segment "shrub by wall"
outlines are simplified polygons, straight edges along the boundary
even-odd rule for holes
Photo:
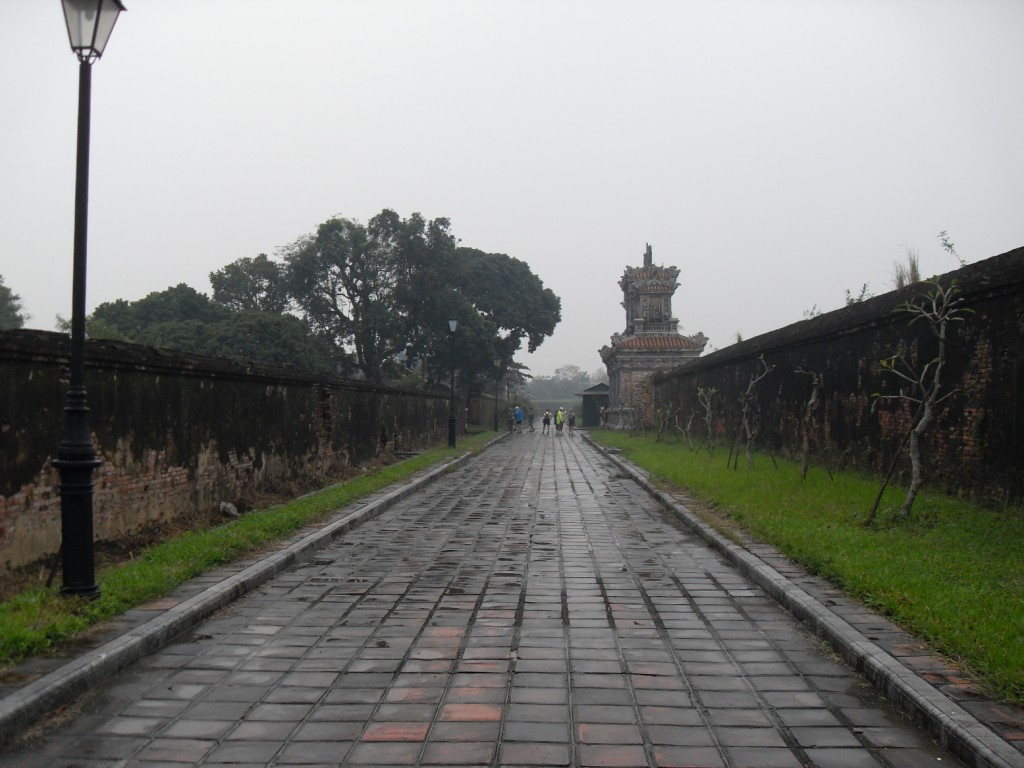
[[[150,526],[219,508],[219,503],[327,480],[378,453],[383,431],[390,447],[412,450],[442,441],[447,433],[447,396],[416,393],[290,369],[251,365],[108,341],[89,341],[85,354],[90,427],[102,466],[95,472],[94,525],[97,541],[112,541]],[[38,331],[0,332],[0,567],[16,568],[53,555],[60,545],[59,475],[51,465],[64,424],[69,344],[65,335]]]
[[[912,422],[914,406],[907,401],[874,399],[873,393],[897,394],[902,383],[879,363],[902,348],[917,370],[937,354],[937,341],[926,322],[907,323],[911,317],[897,308],[930,288],[922,282],[753,338],[652,377],[652,411],[674,414],[673,422],[685,426],[695,411],[690,433],[703,440],[703,412],[697,400],[697,388],[713,388],[713,435],[720,443],[731,447],[741,429],[741,396],[761,367],[760,356],[773,370],[754,387],[753,415],[758,446],[779,453],[799,457],[812,386],[812,372],[822,377],[820,399],[807,422],[814,460],[834,467],[849,466],[880,473],[886,470]],[[1024,360],[1024,247],[941,276],[943,286],[955,280],[965,304],[974,311],[949,326],[943,392],[957,391],[945,401],[923,441],[926,486],[997,503],[1019,504],[1024,498],[1024,422],[1022,364]]]

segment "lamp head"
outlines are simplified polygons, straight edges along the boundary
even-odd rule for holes
[[[81,62],[90,62],[102,55],[118,16],[125,8],[121,0],[62,0],[62,4],[71,47]]]
[[[450,332],[452,333],[456,332],[458,324],[458,320],[449,320],[448,323],[449,321]]]

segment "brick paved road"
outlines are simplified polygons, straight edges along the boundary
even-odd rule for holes
[[[158,768],[187,765],[295,766],[637,766],[830,767],[959,765],[889,709],[876,693],[830,654],[797,623],[677,524],[601,455],[577,439],[537,433],[511,436],[466,466],[340,538],[312,561],[277,578],[91,693],[71,722],[2,757],[4,768]]]

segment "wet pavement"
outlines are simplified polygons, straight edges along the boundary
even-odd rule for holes
[[[120,672],[93,685],[64,718],[0,754],[3,768],[159,768],[170,766],[641,766],[900,768],[965,765],[894,708],[827,645],[642,489],[634,477],[579,438],[537,433],[512,435],[327,544]],[[1013,749],[970,764],[1018,765]]]

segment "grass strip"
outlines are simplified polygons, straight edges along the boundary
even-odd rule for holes
[[[650,472],[653,479],[682,487],[752,534],[885,615],[941,653],[971,670],[995,697],[1024,706],[1024,509],[992,510],[938,494],[924,492],[915,503],[911,520],[898,524],[892,522],[905,490],[890,487],[882,501],[880,520],[870,528],[862,524],[878,487],[878,480],[842,472],[831,478],[824,470],[814,469],[801,482],[799,464],[758,454],[749,470],[742,456],[737,469],[726,467],[727,453],[720,451],[710,457],[681,443],[658,442],[653,436],[630,436],[623,432],[595,431],[589,434],[601,443],[620,448],[627,458]]]
[[[463,437],[457,450],[442,447],[429,449],[416,456],[276,506],[251,512],[222,526],[187,533],[149,547],[136,559],[104,569],[96,576],[101,595],[94,600],[70,599],[61,596],[58,587],[34,587],[0,604],[0,667],[11,667],[31,656],[49,652],[96,624],[163,595],[189,579],[284,540],[303,527],[318,522],[351,503],[453,458],[467,450],[477,452],[497,436],[492,431]]]

